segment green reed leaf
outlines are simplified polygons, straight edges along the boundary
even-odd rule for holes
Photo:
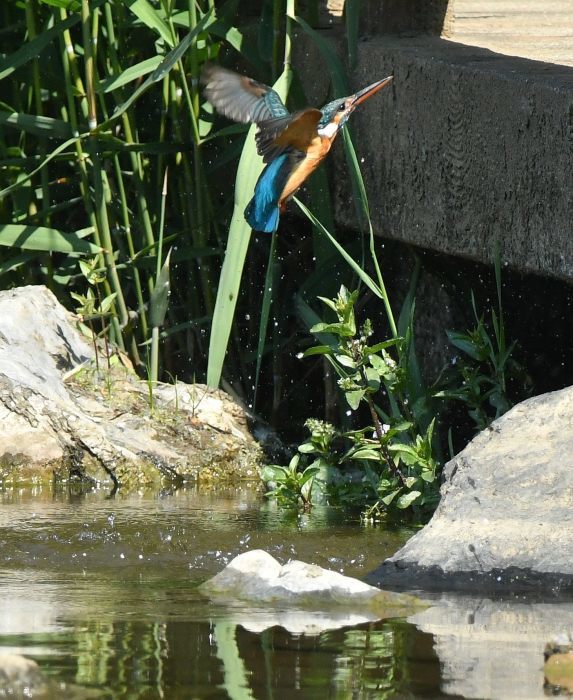
[[[173,47],[174,41],[172,33],[169,26],[158,11],[146,0],[123,0],[128,7],[136,16],[141,22],[159,34],[168,46]]]
[[[323,55],[330,71],[334,88],[334,92],[339,96],[343,96],[349,94],[350,90],[347,78],[347,73],[338,55],[331,44],[318,32],[311,27],[304,19],[298,16],[290,17],[301,26],[305,33],[309,35],[316,44]]]
[[[110,76],[100,82],[100,90],[104,92],[110,92],[122,86],[154,71],[162,63],[162,56],[157,55],[138,63],[128,68],[118,75]]]
[[[88,241],[84,240],[84,236],[90,235],[93,231],[92,227],[71,233],[67,233],[56,229],[39,226],[8,224],[0,226],[0,246],[16,247],[26,250],[31,250],[49,252],[74,253],[94,255],[102,251],[102,248]]]
[[[384,293],[376,283],[346,251],[314,215],[297,197],[292,198],[315,227],[324,234],[350,266],[353,270],[369,289],[379,298],[384,299]]]
[[[18,50],[7,56],[0,59],[0,81],[10,75],[18,68],[25,64],[29,61],[40,56],[42,52],[53,40],[58,38],[65,29],[68,29],[79,22],[81,16],[72,16],[61,22],[56,23],[54,27],[44,31],[31,41],[23,44]]]
[[[70,138],[72,135],[72,130],[70,124],[62,120],[37,115],[14,112],[8,112],[0,111],[0,126],[4,125],[31,133],[37,136],[43,136],[49,138]]]
[[[149,76],[132,94],[125,102],[118,106],[110,118],[100,126],[100,129],[108,127],[114,121],[130,107],[150,86],[159,81],[170,72],[174,65],[179,61],[195,40],[198,34],[207,28],[213,20],[213,14],[212,10],[206,14],[189,34],[173,49],[164,58],[159,65]]]
[[[256,126],[252,125],[248,133],[239,163],[235,184],[235,198],[224,261],[219,282],[210,338],[207,377],[207,385],[218,388],[233,321],[245,259],[251,235],[251,229],[244,217],[244,209],[251,198],[258,178],[263,168],[263,162],[257,152],[255,140]],[[290,71],[284,71],[273,87],[284,101],[290,82]]]

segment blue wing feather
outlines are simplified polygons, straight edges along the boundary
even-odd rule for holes
[[[272,233],[277,229],[280,215],[279,200],[292,169],[291,153],[283,153],[267,165],[258,179],[253,197],[245,209],[245,218],[251,227],[257,231]]]

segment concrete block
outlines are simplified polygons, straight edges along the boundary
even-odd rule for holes
[[[379,234],[441,252],[489,263],[498,239],[501,243],[503,259],[516,269],[573,281],[573,68],[507,56],[483,49],[425,36],[406,39],[386,36],[360,42],[358,64],[351,82],[356,89],[392,72],[396,77],[393,86],[358,109],[350,125],[362,166],[375,228]],[[339,225],[357,227],[346,169],[338,143],[336,170],[335,214]],[[324,72],[319,62],[312,62],[306,73]]]

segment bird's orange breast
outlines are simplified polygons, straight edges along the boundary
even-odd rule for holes
[[[307,148],[305,157],[301,159],[293,170],[286,183],[280,198],[279,203],[282,207],[287,200],[291,198],[322,161],[330,150],[333,141],[328,138],[322,137],[317,134],[310,142]]]

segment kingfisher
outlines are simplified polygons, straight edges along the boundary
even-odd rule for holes
[[[332,101],[320,109],[310,107],[291,113],[287,110],[280,97],[271,87],[212,63],[207,63],[203,68],[201,78],[206,99],[220,113],[236,122],[257,124],[256,142],[257,150],[266,165],[257,181],[253,197],[245,209],[245,218],[253,230],[272,233],[277,230],[280,214],[284,212],[287,202],[296,192],[327,155],[337,135],[357,106],[391,83],[393,76],[389,76],[370,85],[352,95]]]

